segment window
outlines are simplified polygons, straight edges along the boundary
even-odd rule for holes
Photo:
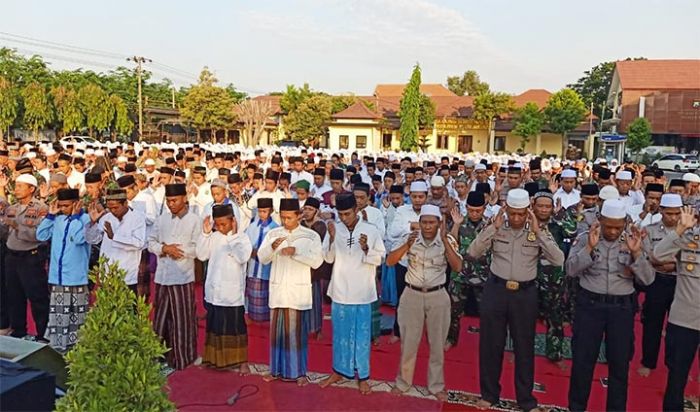
[[[348,149],[349,143],[349,136],[347,135],[340,135],[339,138],[339,148],[342,149]]]
[[[367,136],[363,135],[356,135],[356,145],[355,145],[357,149],[365,149],[367,145]]]
[[[384,149],[389,149],[391,148],[392,138],[393,137],[392,134],[388,133],[382,135],[382,144]]]
[[[448,149],[449,136],[445,135],[438,135],[437,138],[437,149]]]
[[[495,136],[494,143],[494,151],[505,151],[506,136]]]

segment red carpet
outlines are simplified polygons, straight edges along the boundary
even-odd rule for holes
[[[250,383],[259,386],[259,393],[239,401],[234,407],[239,410],[423,410],[472,410],[461,405],[447,404],[441,405],[436,401],[407,396],[394,396],[388,393],[374,393],[368,396],[359,395],[359,391],[343,388],[321,388],[312,384],[300,389],[295,384],[280,382],[266,383],[258,376],[240,377],[234,372],[221,372],[191,365],[188,369],[173,374],[169,377],[170,397],[178,405],[193,403],[222,404],[242,385]],[[464,317],[459,344],[446,354],[446,384],[448,389],[479,393],[478,374],[478,335],[467,331],[468,325],[478,326],[478,319]],[[635,411],[660,410],[666,379],[666,369],[663,363],[663,346],[658,368],[646,379],[636,374],[641,354],[641,323],[635,324],[636,344],[635,355],[630,367],[628,409]],[[563,371],[539,355],[536,359],[536,382],[545,385],[545,393],[535,394],[541,404],[567,406],[569,371]],[[387,343],[388,337],[382,337],[380,345],[373,348],[371,362],[371,379],[391,382],[395,379],[400,357],[400,345]],[[309,339],[309,371],[330,374],[332,361],[331,321],[324,321],[323,340]],[[249,338],[249,358],[251,363],[269,364],[268,324],[250,323],[248,328]],[[588,408],[593,411],[604,410],[606,391],[599,379],[606,376],[606,365],[598,363]],[[427,342],[424,338],[419,352],[414,383],[421,386],[426,384],[428,353]],[[514,399],[513,376],[513,364],[505,360],[502,377],[502,398]],[[697,397],[700,392],[698,382],[699,370],[697,362],[693,366],[687,389],[688,395]],[[198,350],[202,353],[205,320],[200,320]],[[222,410],[230,407],[194,406],[186,410]],[[198,314],[205,314],[201,302],[201,287],[197,287]],[[325,312],[330,313],[330,307],[324,307]]]

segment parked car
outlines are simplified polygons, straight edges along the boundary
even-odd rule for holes
[[[697,155],[683,154],[670,154],[662,157],[652,163],[652,167],[656,166],[658,168],[664,170],[672,170],[677,172],[686,171],[696,171],[700,165]]]
[[[80,143],[86,144],[95,145],[99,144],[99,141],[91,137],[87,136],[64,136],[60,141],[61,145],[65,147],[69,143],[73,144]]]

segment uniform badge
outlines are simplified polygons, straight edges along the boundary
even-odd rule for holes
[[[694,240],[700,240],[700,235],[694,235]]]
[[[688,243],[687,247],[691,249],[697,249],[698,245],[698,244],[694,242],[689,242],[691,243]]]
[[[686,269],[689,271],[692,271],[693,270],[695,266],[694,265],[689,263],[689,264],[686,265]]]
[[[527,236],[527,240],[531,242],[536,241],[536,234],[533,232],[529,232]]]

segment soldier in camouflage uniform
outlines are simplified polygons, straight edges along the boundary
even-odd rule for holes
[[[460,330],[460,321],[468,299],[472,295],[478,309],[480,302],[484,284],[488,278],[490,262],[490,252],[475,261],[467,253],[468,248],[479,232],[487,226],[488,222],[484,217],[486,202],[485,195],[481,192],[474,191],[469,193],[467,200],[467,216],[460,215],[458,207],[452,209],[451,216],[454,223],[451,233],[457,240],[459,245],[459,252],[463,259],[463,266],[460,272],[451,271],[448,290],[451,300],[451,317],[447,340],[445,347],[447,349],[457,344]]]
[[[566,278],[563,266],[553,266],[546,261],[541,259],[538,265],[537,283],[539,295],[538,299],[539,305],[539,315],[547,327],[545,352],[548,359],[559,363],[562,359],[562,346],[564,335],[564,323],[571,320],[566,318],[566,312],[561,310],[561,305],[567,294]],[[555,210],[553,196],[549,190],[545,189],[535,193],[533,207],[535,215],[541,225],[546,227],[561,250],[567,255],[571,240],[575,237],[577,224],[575,219],[565,209]]]

